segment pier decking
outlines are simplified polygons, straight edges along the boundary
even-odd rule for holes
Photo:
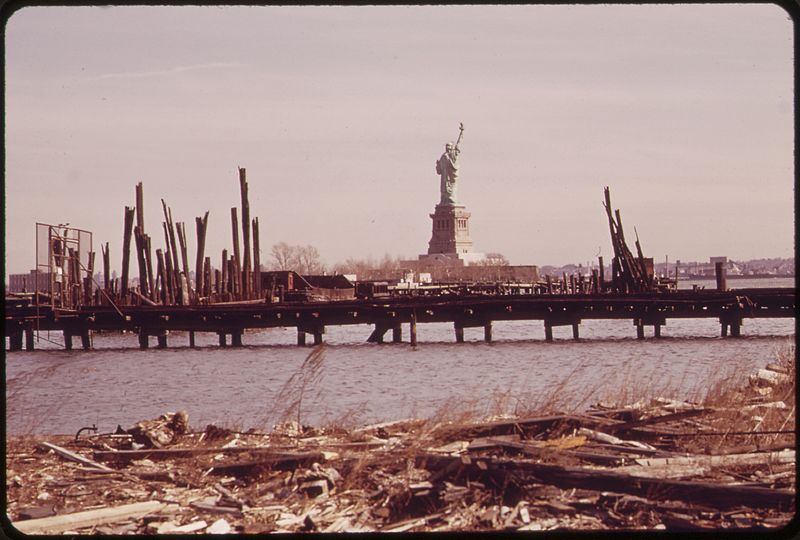
[[[194,332],[218,333],[220,345],[242,346],[244,330],[258,328],[292,327],[297,329],[297,345],[305,345],[308,333],[316,344],[322,343],[326,326],[368,324],[374,327],[366,341],[382,343],[387,332],[392,330],[392,342],[402,342],[402,325],[408,324],[410,343],[417,344],[416,330],[419,323],[453,322],[456,342],[464,342],[464,327],[484,327],[484,340],[492,341],[492,325],[493,321],[538,320],[543,322],[546,341],[552,341],[553,326],[572,326],[574,339],[579,339],[579,325],[583,320],[606,319],[630,319],[640,340],[645,338],[645,326],[653,326],[653,335],[658,338],[668,319],[713,318],[719,320],[722,336],[740,337],[743,320],[749,318],[795,318],[796,293],[793,288],[752,288],[724,291],[708,290],[656,292],[629,294],[606,293],[561,295],[557,294],[527,294],[406,296],[321,302],[295,302],[220,304],[183,306],[169,305],[110,306],[94,305],[65,310],[16,302],[6,302],[5,334],[8,338],[8,350],[15,351],[24,349],[33,350],[35,331],[63,331],[65,338],[65,349],[72,349],[73,337],[80,337],[83,349],[90,349],[92,331],[125,331],[137,334],[139,348],[149,348],[149,336],[157,336],[158,347],[167,347],[168,331],[189,331],[189,345],[194,346]]]

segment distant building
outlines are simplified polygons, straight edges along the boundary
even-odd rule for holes
[[[35,269],[26,274],[9,274],[9,283],[7,283],[6,292],[20,293],[21,292],[48,291],[50,286],[47,273],[43,272],[38,272]]]

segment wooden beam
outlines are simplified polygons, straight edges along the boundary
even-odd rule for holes
[[[61,456],[71,461],[74,461],[93,468],[108,472],[115,472],[115,470],[107,466],[80,455],[56,445],[48,442],[40,442],[39,446],[52,451]]]
[[[125,301],[128,290],[130,251],[131,238],[133,230],[133,222],[135,214],[135,208],[127,207],[126,205],[124,212],[124,230],[122,252],[122,260],[120,294]]]
[[[98,509],[48,517],[14,522],[13,527],[25,534],[56,534],[71,530],[95,526],[137,518],[160,511],[169,505],[158,501],[145,501],[116,507]],[[176,503],[170,506],[177,507]]]

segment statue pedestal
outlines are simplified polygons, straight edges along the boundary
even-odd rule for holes
[[[429,215],[433,221],[432,236],[429,244],[428,255],[443,254],[465,260],[472,257],[462,255],[471,254],[473,244],[469,235],[469,219],[471,215],[463,205],[445,205],[437,204],[434,213]]]

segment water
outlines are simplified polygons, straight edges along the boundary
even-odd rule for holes
[[[734,373],[744,375],[768,363],[794,343],[795,319],[745,319],[740,339],[719,338],[719,323],[713,319],[669,320],[660,339],[636,340],[632,321],[586,321],[581,324],[581,342],[573,342],[570,327],[554,327],[554,343],[545,343],[541,321],[494,322],[492,343],[483,343],[483,328],[465,328],[466,343],[456,345],[451,323],[419,324],[417,344],[364,344],[372,328],[367,325],[327,328],[324,361],[315,381],[307,369],[300,407],[301,422],[315,424],[336,421],[359,424],[409,417],[429,417],[449,408],[469,408],[480,413],[521,410],[528,404],[556,399],[586,406],[596,401],[662,395],[688,399],[701,398],[710,384]],[[216,334],[197,334],[197,349],[188,348],[188,334],[171,332],[169,349],[138,350],[136,335],[96,334],[93,351],[63,351],[61,333],[41,333],[36,352],[6,353],[7,433],[74,434],[79,428],[94,424],[104,432],[170,411],[187,410],[192,427],[201,429],[210,423],[228,427],[269,429],[300,392],[301,383],[280,395],[286,384],[300,369],[311,348],[297,348],[294,328],[252,331],[243,335],[246,347],[219,349]],[[793,279],[775,280],[737,280],[729,284],[737,288],[756,286],[793,286]],[[713,289],[713,283],[697,282]]]

